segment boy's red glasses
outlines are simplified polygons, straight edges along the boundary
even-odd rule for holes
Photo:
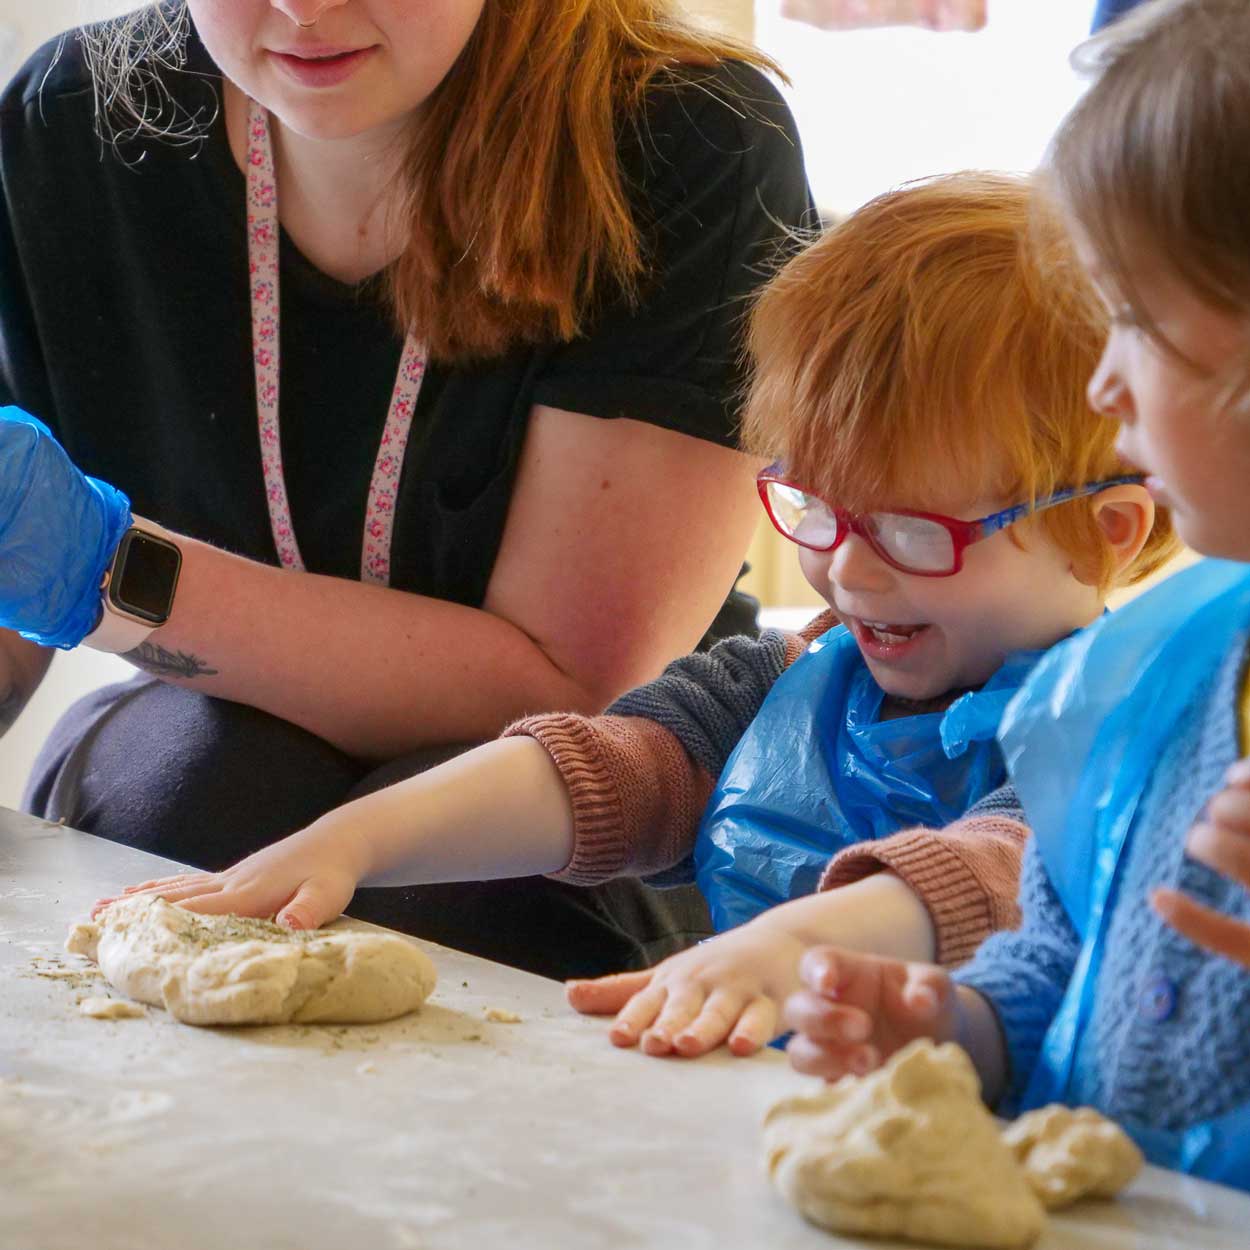
[[[1063,490],[1036,502],[1017,505],[975,520],[963,520],[939,514],[904,509],[855,513],[832,505],[780,474],[780,464],[771,465],[757,476],[757,487],[771,522],[784,537],[814,551],[833,551],[850,532],[860,535],[885,562],[900,571],[920,576],[940,577],[953,575],[962,569],[964,548],[1030,515],[1071,500],[1095,494],[1112,486],[1143,482],[1143,475],[1125,475]]]

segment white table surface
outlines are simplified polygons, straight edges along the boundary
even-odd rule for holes
[[[812,1087],[773,1052],[743,1062],[720,1053],[695,1062],[657,1060],[609,1046],[603,1022],[571,1013],[558,984],[441,948],[430,948],[439,970],[439,989],[421,1013],[383,1026],[208,1030],[179,1025],[154,1008],[143,1020],[99,1021],[80,1015],[77,999],[107,991],[103,984],[46,975],[83,962],[62,952],[64,934],[100,893],[172,868],[169,862],[0,808],[0,1250],[438,1250],[671,1247],[675,1250],[790,1250],[888,1244],[841,1240],[805,1224],[770,1188],[760,1166],[759,1121],[772,1098]],[[1052,1219],[1039,1250],[1228,1250],[1250,1246],[1250,1196],[1150,1169],[1118,1204],[1091,1204]],[[491,1006],[516,1011],[521,1024],[490,1024],[483,1016]]]

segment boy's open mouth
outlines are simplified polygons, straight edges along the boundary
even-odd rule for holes
[[[872,640],[884,645],[900,645],[910,641],[929,626],[924,624],[908,625],[863,620],[859,622]]]

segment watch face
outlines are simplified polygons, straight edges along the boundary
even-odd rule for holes
[[[114,573],[108,589],[110,599],[120,610],[161,625],[168,619],[181,562],[181,554],[175,545],[132,528],[123,538],[114,563]]]

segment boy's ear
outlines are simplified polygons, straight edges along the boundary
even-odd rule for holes
[[[1130,483],[1107,488],[1093,497],[1092,506],[1095,519],[1113,555],[1114,567],[1117,573],[1127,568],[1141,551],[1150,535],[1155,516],[1155,504],[1148,491],[1140,484]]]

